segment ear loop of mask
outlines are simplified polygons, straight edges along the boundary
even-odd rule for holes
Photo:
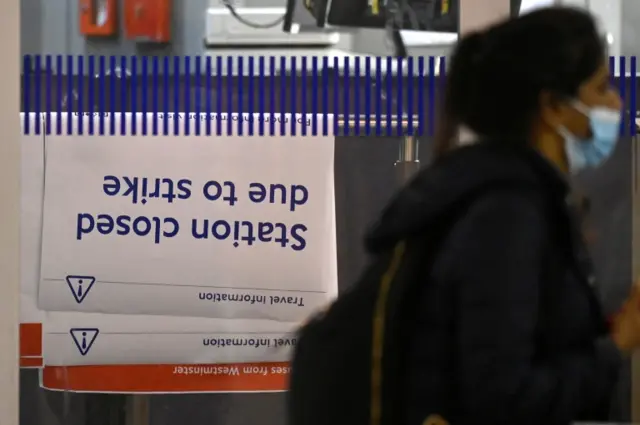
[[[581,148],[581,145],[584,141],[564,126],[559,126],[556,130],[563,139],[564,141],[564,148],[570,171],[574,173],[585,168],[587,165],[587,159],[584,152]],[[589,108],[581,102],[575,99],[571,104],[571,106],[586,117],[589,121]],[[594,131],[591,128],[590,131]]]
[[[570,104],[574,109],[580,113],[587,119],[590,133],[593,134],[593,130],[590,117],[591,109],[579,100],[575,100]],[[556,131],[566,140],[570,140],[575,143],[579,143],[587,141],[587,139],[583,139],[579,137],[572,132],[564,126],[559,126]]]

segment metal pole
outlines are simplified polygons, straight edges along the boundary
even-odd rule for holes
[[[150,422],[150,395],[133,395],[127,397],[127,411],[125,425],[148,425]]]
[[[403,183],[409,180],[419,169],[419,142],[416,136],[411,136],[405,135],[399,143],[399,151],[398,158],[395,165],[399,172],[400,181]],[[347,120],[339,119],[338,124],[342,127],[349,127],[354,128],[356,124],[361,127],[365,126],[367,121],[373,126],[375,125],[375,118],[371,117],[365,118],[351,118]],[[416,126],[420,117],[414,116],[412,117],[404,117],[401,119],[392,119],[389,124],[392,126],[401,126],[407,128],[411,119]]]
[[[459,0],[459,35],[463,35],[469,32],[487,27],[493,23],[501,20],[510,17],[511,13],[511,0],[486,0],[479,2],[476,0]]]
[[[416,136],[405,135],[399,144],[399,152],[398,159],[395,164],[398,174],[399,181],[402,183],[409,181],[413,175],[417,173],[420,167],[419,156],[419,142]]]
[[[495,23],[518,15],[520,11],[521,1],[505,0],[486,0],[482,2],[475,0],[459,0],[458,19],[458,39],[471,32],[482,30]],[[459,128],[458,140],[461,144],[473,140],[475,136],[471,134],[463,128]]]

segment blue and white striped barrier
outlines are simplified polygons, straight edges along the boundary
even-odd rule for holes
[[[257,116],[257,123],[277,122],[279,117],[287,113],[300,114],[304,117],[320,117],[319,122],[333,124],[311,126],[309,135],[397,136],[402,135],[432,136],[435,132],[437,106],[444,90],[446,64],[444,58],[436,57],[397,58],[389,57],[221,57],[167,57],[26,55],[23,64],[23,113],[43,114],[46,125],[41,126],[38,120],[24,119],[24,134],[64,134],[63,115],[67,113],[67,124],[74,115],[96,115],[99,125],[88,128],[86,134],[115,135],[126,129],[109,124],[116,112],[131,112],[134,121],[141,117],[151,122],[131,123],[138,135],[153,135],[193,134],[206,136],[226,134],[231,126],[215,122],[224,112]],[[637,57],[610,57],[610,68],[619,70],[622,77],[612,78],[626,104],[620,135],[633,137],[638,133],[635,119],[637,112]],[[177,112],[208,117],[202,125],[177,131],[177,125],[158,124],[159,116]],[[281,125],[273,133],[263,126],[250,126],[246,135],[277,135]],[[223,75],[221,69],[237,69],[237,75]],[[189,120],[183,120],[180,125],[189,126]]]

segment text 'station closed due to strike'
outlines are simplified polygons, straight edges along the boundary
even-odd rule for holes
[[[335,144],[332,138],[319,136],[266,138],[262,140],[232,136],[203,141],[201,137],[95,137],[91,139],[53,134],[47,146],[42,240],[41,281],[38,293],[38,306],[44,310],[124,314],[184,316],[230,319],[262,319],[297,323],[328,303],[337,294],[337,275],[333,165]]]
[[[251,246],[257,243],[270,243],[297,251],[305,250],[306,244],[304,235],[308,227],[302,223],[287,224],[282,222],[218,219],[214,217],[193,218],[187,223],[180,223],[177,218],[145,215],[134,216],[122,214],[78,212],[77,217],[76,237],[78,241],[91,235],[109,235],[147,237],[157,244],[166,239],[175,238],[185,227],[192,238],[199,240],[229,241],[230,245],[237,248],[241,245]],[[222,203],[234,207],[243,202],[277,204],[285,207],[285,211],[294,212],[305,205],[309,198],[309,191],[304,185],[251,182],[247,188],[240,188],[233,181],[223,181],[209,180],[194,189],[194,182],[187,178],[180,179],[119,176],[108,175],[103,177],[102,192],[108,197],[124,197],[135,205],[144,205],[148,203],[162,201],[170,204],[187,200],[194,196],[201,196],[208,201]]]

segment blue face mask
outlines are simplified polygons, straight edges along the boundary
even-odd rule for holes
[[[576,103],[575,108],[589,118],[592,135],[589,139],[584,140],[577,137],[563,127],[558,130],[565,140],[565,149],[568,159],[571,172],[576,173],[586,168],[598,167],[612,155],[619,137],[621,120],[621,113],[619,110],[606,107],[587,107],[580,103]]]

